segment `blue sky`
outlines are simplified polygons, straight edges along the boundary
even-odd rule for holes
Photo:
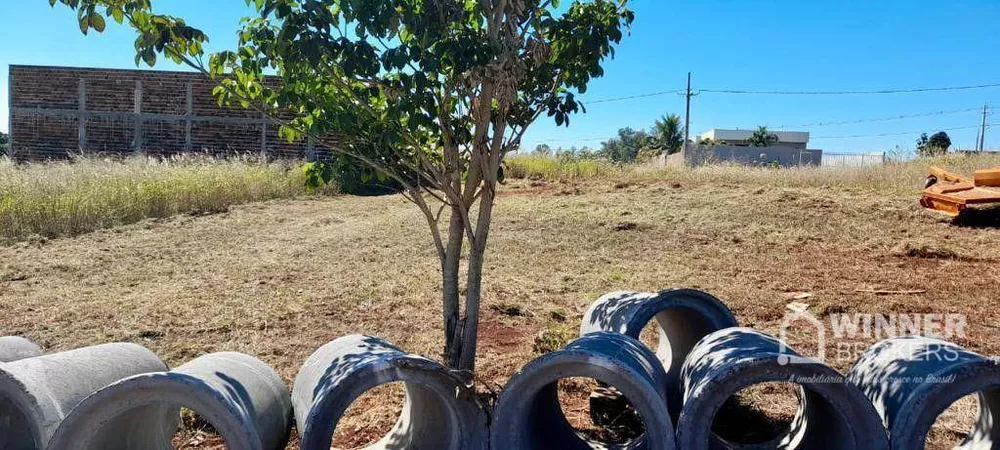
[[[693,72],[694,89],[828,91],[926,88],[1000,83],[1000,35],[996,28],[1000,15],[1000,3],[994,0],[930,1],[688,1],[632,0],[637,16],[631,35],[620,46],[616,59],[606,65],[607,76],[594,82],[585,99],[600,100],[683,88],[688,70]],[[814,133],[811,146],[832,151],[862,152],[891,150],[896,146],[911,148],[920,131],[948,130],[956,146],[973,147],[982,112],[967,111],[989,103],[1000,109],[1000,87],[973,90],[883,95],[732,95],[704,92],[692,102],[692,133],[714,128],[750,128],[759,125]],[[111,27],[102,35],[83,36],[77,29],[74,14],[65,8],[50,9],[46,0],[4,0],[0,29],[0,130],[7,131],[7,64],[26,64],[134,68],[133,35],[127,28]],[[684,98],[676,93],[624,101],[592,104],[587,114],[574,117],[568,129],[541,119],[525,138],[527,146],[546,141],[553,146],[597,146],[621,127],[645,128],[664,113],[684,114]],[[233,47],[239,18],[248,11],[243,0],[153,0],[157,10],[181,16],[210,34],[212,51]],[[916,115],[940,111],[945,114],[886,121],[820,126],[796,125]],[[1000,126],[988,131],[987,147],[1000,148]],[[158,69],[178,69],[169,63],[161,62]],[[987,121],[1000,123],[1000,114],[993,114]]]

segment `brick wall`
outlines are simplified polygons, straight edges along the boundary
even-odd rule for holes
[[[219,155],[250,153],[280,158],[311,158],[317,153],[307,142],[289,143],[278,135],[276,126],[263,119],[260,114],[238,107],[220,107],[212,95],[213,85],[199,74],[178,72],[25,66],[11,65],[10,70],[10,131],[14,160],[33,161],[64,158],[73,153],[95,154],[100,153],[128,154],[138,152],[160,155],[168,155],[183,152],[201,152]]]

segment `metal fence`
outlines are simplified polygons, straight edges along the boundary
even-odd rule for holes
[[[878,166],[886,163],[887,158],[885,153],[862,154],[842,153],[830,153],[824,152],[822,158],[822,166],[829,167],[863,167]]]

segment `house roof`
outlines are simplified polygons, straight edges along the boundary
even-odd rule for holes
[[[715,141],[745,141],[751,137],[755,130],[723,129],[713,129],[700,135],[700,139],[711,139]],[[810,132],[780,131],[773,131],[772,133],[778,136],[779,142],[790,143],[809,143]]]

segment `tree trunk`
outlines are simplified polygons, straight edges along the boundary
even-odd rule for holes
[[[490,226],[495,194],[494,192],[495,186],[488,182],[483,191],[476,225],[475,240],[471,245],[467,274],[465,320],[461,344],[461,357],[458,368],[464,371],[473,372],[475,367],[482,288],[482,275],[485,253]]]
[[[459,283],[459,273],[462,249],[465,233],[462,216],[457,207],[453,207],[451,213],[444,261],[442,261],[442,291],[445,341],[444,356],[449,367],[458,368],[461,356],[460,298]]]

